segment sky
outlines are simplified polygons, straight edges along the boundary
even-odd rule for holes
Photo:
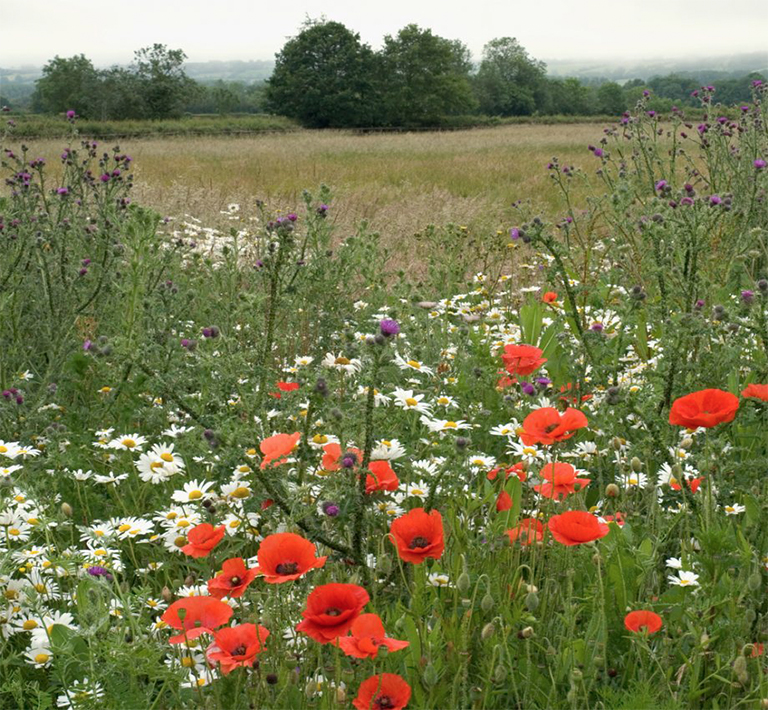
[[[617,62],[645,59],[703,58],[768,50],[768,0],[511,0],[473,0],[461,3],[442,0],[390,0],[375,3],[355,0],[98,0],[0,0],[0,66],[40,65],[56,55],[66,57],[83,53],[98,66],[130,63],[135,49],[156,43],[185,50],[189,61],[228,60],[271,60],[290,36],[295,35],[306,17],[318,18],[323,15],[360,33],[362,40],[377,49],[385,35],[394,34],[406,24],[415,23],[443,37],[464,41],[478,60],[484,44],[494,37],[513,36],[537,59],[594,59]]]

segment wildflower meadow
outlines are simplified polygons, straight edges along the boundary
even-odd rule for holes
[[[515,204],[516,221],[472,238],[461,225],[432,225],[396,253],[367,224],[337,231],[333,214],[345,196],[314,186],[290,212],[231,204],[220,215],[226,230],[188,217],[161,215],[132,200],[134,161],[127,151],[80,135],[75,110],[67,115],[72,140],[56,154],[42,155],[9,132],[3,138],[4,186],[0,206],[0,706],[7,708],[297,708],[383,710],[410,708],[768,708],[768,227],[768,115],[766,86],[756,79],[751,102],[723,109],[710,86],[697,91],[704,117],[690,122],[681,109],[660,115],[643,100],[593,138],[578,165],[554,157],[540,168],[559,196],[556,210],[524,198]]]

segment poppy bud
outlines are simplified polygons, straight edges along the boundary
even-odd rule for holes
[[[539,600],[538,595],[534,592],[529,592],[525,599],[525,604],[527,609],[532,612],[538,608],[539,604]]]
[[[464,571],[458,578],[456,584],[457,588],[461,594],[467,594],[469,590],[471,585],[471,581],[469,575]]]
[[[377,655],[378,659],[382,660],[387,657],[388,653],[389,653],[388,649],[385,644],[378,647]]]
[[[613,448],[617,451],[620,451],[623,445],[623,443],[622,439],[618,437],[614,437],[612,441]]]
[[[636,456],[631,459],[631,466],[632,470],[636,473],[640,472],[642,469],[642,461]]]
[[[271,673],[266,675],[265,679],[268,685],[273,685],[277,684],[278,680],[278,676],[273,673]]]
[[[481,608],[485,613],[489,613],[494,607],[494,600],[490,593],[486,593],[484,597],[482,598],[481,603]]]
[[[520,633],[522,638],[526,639],[530,638],[534,636],[534,631],[532,627],[528,626],[523,629]]]
[[[747,584],[748,588],[752,591],[757,591],[761,586],[762,580],[761,576],[759,572],[754,572],[748,577]]]
[[[481,632],[481,639],[486,640],[490,639],[495,633],[495,628],[492,622],[490,622],[484,626]]]
[[[423,680],[424,684],[428,687],[432,687],[438,683],[439,679],[437,672],[432,663],[428,663],[424,670],[423,675]]]
[[[607,497],[614,498],[618,497],[620,493],[620,489],[615,483],[611,483],[606,486],[605,493]]]
[[[766,709],[768,709],[768,698],[765,698],[761,699],[761,708]]]
[[[192,573],[191,573],[185,578],[184,583],[185,586],[193,586],[196,580],[196,576]]]
[[[164,586],[161,592],[161,596],[163,600],[167,603],[168,603],[172,600],[173,596],[173,595],[170,589],[166,586]]]
[[[582,680],[583,678],[583,672],[579,669],[574,667],[571,671],[571,678],[574,682],[578,682]]]
[[[493,678],[494,682],[501,684],[506,680],[507,674],[507,670],[503,665],[499,664],[495,669]]]
[[[64,501],[61,505],[61,511],[64,516],[68,517],[72,517],[73,514],[73,510],[71,505]]]
[[[610,678],[614,678],[618,675],[618,671],[614,668],[609,668],[607,672],[607,673]]]
[[[746,685],[748,683],[749,677],[747,670],[747,661],[745,655],[741,655],[734,661],[733,668],[734,672],[737,678],[742,685]]]

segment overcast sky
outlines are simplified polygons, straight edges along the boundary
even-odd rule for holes
[[[768,0],[473,0],[461,3],[438,0],[294,0],[71,0],[0,0],[0,67],[43,63],[55,55],[66,56],[83,53],[99,65],[130,62],[135,49],[158,42],[185,51],[190,61],[272,59],[288,37],[294,35],[305,17],[327,16],[360,33],[362,40],[378,48],[385,34],[393,34],[406,24],[415,23],[447,38],[463,40],[478,59],[485,43],[496,36],[515,36],[534,58],[623,60],[661,58],[710,57],[725,54],[768,50]]]

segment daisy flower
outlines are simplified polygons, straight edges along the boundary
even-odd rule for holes
[[[398,354],[396,354],[394,360],[394,361],[401,370],[410,370],[418,372],[422,374],[433,375],[434,371],[426,366],[418,360],[412,359],[407,360]]]
[[[204,482],[198,482],[196,479],[185,483],[181,490],[176,490],[172,496],[172,500],[179,503],[199,502],[213,495],[210,491],[214,484],[212,481]]]
[[[116,437],[109,442],[108,446],[113,449],[123,451],[141,451],[147,439],[137,434],[127,434]]]
[[[676,586],[691,587],[699,586],[698,581],[699,575],[689,571],[679,570],[677,575],[669,575],[668,578],[669,583]]]
[[[356,358],[348,358],[340,354],[336,355],[332,353],[327,353],[323,359],[321,364],[326,367],[332,368],[345,374],[355,374],[362,369],[362,364],[360,360]]]
[[[431,408],[429,404],[423,401],[426,395],[421,394],[415,395],[413,390],[404,390],[397,387],[392,394],[395,406],[407,410],[413,410],[425,414],[430,414]]]

